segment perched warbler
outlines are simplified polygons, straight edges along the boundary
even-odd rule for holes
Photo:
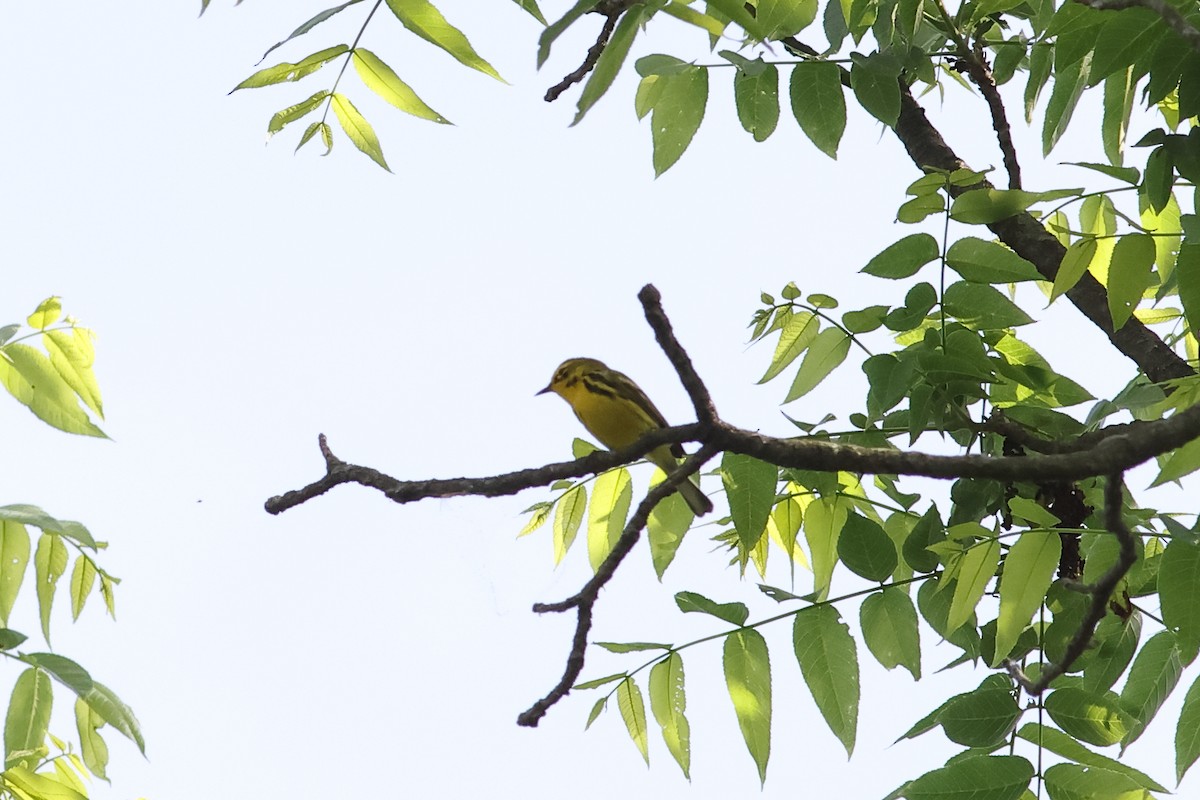
[[[585,427],[607,448],[617,450],[630,445],[650,431],[668,426],[666,420],[641,389],[627,376],[609,368],[598,360],[587,358],[573,358],[564,362],[557,368],[549,385],[536,394],[554,392],[565,400]],[[696,515],[702,515],[712,511],[713,505],[692,479],[679,485],[678,491]],[[659,446],[646,455],[647,459],[669,474],[685,454],[679,444]]]

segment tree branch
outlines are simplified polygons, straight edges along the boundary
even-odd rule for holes
[[[1119,330],[1113,331],[1106,291],[1091,274],[1085,273],[1078,283],[1065,293],[1069,300],[1089,319],[1106,334],[1115,348],[1131,360],[1154,382],[1194,375],[1192,368],[1158,337],[1133,316]],[[937,129],[933,127],[906,84],[901,81],[901,111],[894,130],[915,164],[950,171],[967,166],[946,143]],[[1031,215],[1023,212],[987,226],[1012,250],[1035,265],[1044,278],[1053,281],[1067,249]],[[984,181],[974,187],[951,187],[951,195],[957,196],[971,189],[992,187]]]
[[[580,67],[568,74],[558,83],[548,89],[544,97],[545,102],[554,102],[559,96],[573,85],[583,80],[595,67],[606,47],[619,18],[635,0],[602,0],[593,11],[602,15],[606,18],[594,44],[588,50]]]
[[[965,59],[968,74],[979,89],[988,106],[1009,181],[1009,189],[1020,189],[1022,184],[1019,164],[1006,111],[990,67],[987,62],[982,43],[979,39],[976,39],[969,54]]]
[[[518,716],[518,725],[534,727],[551,707],[568,694],[582,672],[593,610],[600,591],[614,575],[617,568],[639,539],[653,508],[719,452],[717,448],[705,444],[696,454],[689,457],[663,481],[651,489],[628,520],[619,539],[593,576],[577,594],[557,603],[533,605],[534,613],[562,612],[577,608],[577,625],[563,675],[551,691]]]
[[[1015,662],[1005,660],[1005,667],[1014,680],[1030,695],[1038,696],[1057,678],[1065,673],[1085,651],[1090,643],[1096,627],[1106,614],[1109,602],[1114,590],[1136,561],[1134,535],[1125,523],[1121,513],[1123,502],[1123,474],[1117,473],[1108,476],[1105,488],[1105,513],[1107,529],[1117,536],[1120,547],[1117,561],[1093,584],[1078,587],[1079,591],[1090,595],[1091,601],[1085,618],[1066,646],[1062,660],[1057,663],[1044,666],[1037,680],[1031,680]]]

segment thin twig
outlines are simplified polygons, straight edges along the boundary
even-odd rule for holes
[[[658,343],[674,367],[684,387],[692,401],[697,418],[702,425],[713,425],[719,423],[719,418],[707,387],[698,375],[687,353],[674,335],[672,326],[661,305],[661,294],[652,284],[648,284],[639,291],[638,297],[642,304],[646,318],[654,332]]]
[[[981,40],[975,39],[970,56],[965,60],[968,74],[979,89],[987,103],[1009,181],[1009,189],[1021,189],[1021,175],[1011,131],[1003,102],[990,67],[987,62]]]
[[[600,591],[614,575],[617,568],[639,539],[653,508],[699,469],[718,452],[717,448],[707,445],[689,457],[648,493],[627,522],[618,541],[592,577],[576,595],[559,602],[533,605],[534,613],[563,612],[577,608],[577,625],[563,675],[551,691],[518,716],[518,725],[534,728],[551,707],[568,694],[584,668],[588,633],[591,626],[593,610]]]
[[[1066,647],[1062,659],[1056,663],[1045,665],[1036,681],[1030,679],[1016,662],[1005,660],[1005,667],[1014,680],[1031,696],[1040,695],[1055,679],[1064,674],[1086,650],[1092,639],[1096,627],[1106,614],[1112,593],[1136,561],[1134,535],[1122,518],[1123,494],[1123,474],[1117,473],[1108,476],[1105,488],[1105,513],[1107,529],[1117,537],[1120,547],[1117,561],[1093,584],[1078,587],[1079,591],[1090,595],[1090,603],[1087,613]]]
[[[577,69],[568,74],[558,83],[548,89],[544,97],[545,102],[553,102],[564,92],[573,85],[580,82],[593,70],[604,51],[619,19],[631,3],[625,2],[612,2],[605,4],[601,4],[593,10],[606,18],[594,44],[588,49],[583,62]]]

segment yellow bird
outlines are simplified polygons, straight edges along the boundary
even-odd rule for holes
[[[557,368],[549,385],[536,394],[554,392],[566,400],[585,427],[608,449],[617,450],[629,446],[650,431],[669,426],[663,416],[645,394],[630,378],[595,359],[573,358],[565,361]],[[713,510],[713,505],[695,482],[693,480],[679,484],[678,491],[696,515],[703,515]],[[685,454],[679,444],[659,446],[646,455],[647,459],[669,474]]]

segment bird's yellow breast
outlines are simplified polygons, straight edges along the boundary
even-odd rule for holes
[[[555,389],[570,405],[582,423],[605,447],[616,450],[630,445],[647,432],[658,427],[633,404],[626,400],[585,387],[583,379],[568,382]]]

